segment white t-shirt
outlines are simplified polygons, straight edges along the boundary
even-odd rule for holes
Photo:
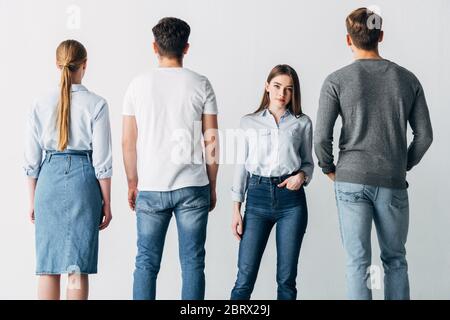
[[[206,172],[206,167],[203,155],[203,144],[201,119],[203,114],[218,114],[215,95],[209,80],[205,77],[185,68],[156,68],[150,73],[139,76],[133,80],[129,86],[124,99],[123,115],[135,116],[138,130],[137,150],[138,174],[138,189],[142,191],[170,191],[186,187],[207,185],[209,181]]]

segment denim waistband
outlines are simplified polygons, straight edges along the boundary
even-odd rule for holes
[[[67,155],[74,156],[84,156],[88,158],[89,162],[91,161],[92,157],[92,150],[68,150],[60,151],[50,150],[46,150],[45,153],[45,157],[48,162],[51,158],[55,156],[69,156]]]
[[[286,179],[294,175],[298,174],[299,171],[298,171],[293,172],[293,173],[281,176],[273,177],[265,177],[256,175],[252,175],[250,178],[250,180],[256,181],[259,183],[274,184],[278,184],[282,182]]]

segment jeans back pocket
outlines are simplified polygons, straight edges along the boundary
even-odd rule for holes
[[[364,194],[364,185],[342,182],[335,182],[336,188],[336,196],[339,201],[355,203],[357,202],[361,202],[366,200]]]
[[[404,209],[408,207],[409,205],[409,200],[407,191],[406,189],[404,190],[397,190],[392,193],[392,196],[390,204],[394,207],[398,209]]]
[[[183,198],[182,201],[181,206],[185,208],[201,208],[210,205],[210,190],[209,185],[201,187],[189,187],[181,189]]]

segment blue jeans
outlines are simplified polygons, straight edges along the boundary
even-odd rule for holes
[[[231,300],[249,300],[253,290],[260,264],[272,227],[276,224],[277,270],[277,281],[278,287],[277,294],[278,300],[295,300],[297,295],[296,284],[297,270],[300,248],[307,224],[307,207],[305,193],[303,187],[296,191],[292,191],[285,188],[280,188],[276,185],[282,182],[285,178],[268,178],[252,176],[249,182],[245,214],[243,222],[244,226],[243,233],[239,248],[238,269],[237,279],[231,294]]]
[[[371,237],[372,219],[374,222],[380,247],[382,261],[385,275],[384,279],[385,299],[409,299],[409,286],[405,246],[407,238],[409,219],[409,211],[408,194],[406,189],[394,189],[342,182],[335,182],[335,191],[339,217],[341,235],[347,258],[347,287],[349,299],[372,299],[372,292],[368,285],[370,281],[370,275],[368,269],[371,265]]]
[[[137,228],[138,237],[137,242],[138,251],[136,261],[134,275],[133,296],[134,300],[146,300],[155,299],[156,293],[156,281],[160,266],[166,234],[173,212],[175,216],[177,225],[179,245],[179,255],[182,272],[182,299],[191,300],[204,300],[205,284],[204,270],[205,264],[205,245],[207,224],[210,201],[210,192],[209,185],[201,187],[189,187],[167,192],[139,192],[136,202]]]

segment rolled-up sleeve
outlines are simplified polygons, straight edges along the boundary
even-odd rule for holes
[[[233,181],[233,185],[231,191],[231,196],[233,201],[238,202],[244,202],[245,196],[248,186],[248,181],[250,175],[245,166],[246,161],[248,156],[248,142],[245,133],[243,129],[243,120],[241,120],[240,130],[237,136],[237,163],[235,169]]]
[[[39,129],[38,131],[39,124],[38,119],[36,116],[36,103],[33,103],[28,113],[27,119],[26,130],[25,144],[24,159],[24,166],[23,168],[26,175],[33,178],[38,178],[40,170],[42,159],[42,148],[39,142]]]
[[[314,162],[312,154],[312,141],[313,133],[312,122],[308,119],[307,124],[303,132],[302,142],[300,146],[300,150],[299,150],[302,163],[300,168],[301,172],[302,170],[308,178],[305,186],[311,182],[313,176],[314,166]]]
[[[110,125],[108,105],[105,100],[101,100],[96,107],[97,110],[93,119],[92,150],[92,157],[93,165],[97,179],[104,179],[112,177],[112,148],[111,129]]]

